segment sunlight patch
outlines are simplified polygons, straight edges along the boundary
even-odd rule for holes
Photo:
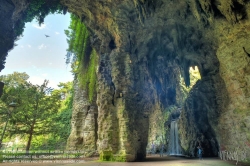
[[[200,73],[198,68],[197,66],[193,66],[189,68],[190,84],[190,85],[188,88],[186,85],[183,77],[180,74],[180,87],[182,88],[180,88],[183,94],[183,101],[187,98],[188,94],[192,88],[196,83],[197,81],[201,79]]]
[[[201,79],[201,76],[199,70],[197,66],[193,66],[189,68],[190,80],[190,87],[194,86],[197,81]]]

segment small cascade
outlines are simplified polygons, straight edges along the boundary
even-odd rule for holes
[[[174,121],[171,121],[170,128],[170,134],[169,149],[168,147],[169,151],[168,150],[169,154],[170,155],[182,155],[181,152],[181,148],[179,144],[178,128],[178,124],[176,120],[172,120]]]

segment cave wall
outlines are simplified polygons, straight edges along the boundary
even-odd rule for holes
[[[249,57],[242,47],[247,51],[247,36],[249,1],[225,1],[221,0],[213,1],[194,1],[190,0],[184,1],[146,1],[133,1],[112,1],[87,3],[88,1],[81,2],[87,4],[85,8],[81,8],[81,12],[71,6],[81,6],[80,2],[73,1],[68,1],[69,10],[75,11],[92,30],[93,34],[99,37],[100,43],[93,46],[99,49],[100,57],[105,56],[110,65],[109,71],[98,72],[99,78],[106,74],[107,78],[98,80],[104,86],[105,92],[102,87],[98,94],[98,105],[99,126],[103,128],[98,130],[100,146],[99,152],[105,151],[115,154],[127,154],[127,161],[145,157],[145,146],[148,140],[141,140],[141,135],[148,137],[150,141],[165,133],[160,128],[160,123],[156,124],[155,121],[160,122],[159,118],[170,105],[182,106],[182,102],[179,84],[179,74],[184,77],[186,84],[189,85],[189,75],[188,71],[190,66],[198,66],[202,79],[191,91],[183,107],[180,123],[180,134],[182,146],[189,155],[195,155],[196,147],[199,143],[204,147],[206,156],[217,156],[218,150],[235,150],[240,141],[243,148],[248,139],[247,132],[249,125],[247,110],[249,106],[248,92],[249,86],[249,64]],[[240,123],[239,126],[243,126],[241,131],[228,125],[230,123]],[[234,38],[235,43],[229,44],[228,38]],[[247,115],[245,119],[240,121],[240,114]],[[115,44],[115,48],[110,48],[111,39]],[[232,58],[228,58],[229,52],[235,52]],[[177,66],[171,69],[167,62]],[[111,132],[114,136],[110,138],[106,131]],[[148,115],[149,119],[141,118],[144,114]],[[237,40],[236,36],[241,36],[241,41]],[[231,132],[237,132],[236,136],[232,136]],[[235,62],[234,58],[242,59]],[[177,93],[171,97],[171,92]],[[232,70],[237,67],[237,72]],[[121,92],[123,97],[118,97]],[[105,138],[109,139],[103,143]],[[233,72],[237,77],[232,76]],[[239,46],[244,42],[244,46]],[[230,116],[230,112],[235,113]],[[222,140],[227,137],[227,141]]]
[[[79,14],[87,25],[96,27],[91,29],[93,36],[98,36],[99,42],[93,43],[93,47],[97,48],[100,58],[99,66],[97,67],[98,83],[97,101],[98,109],[98,136],[97,147],[102,159],[109,159],[111,154],[120,160],[134,161],[136,159],[143,159],[146,154],[146,148],[148,141],[149,123],[161,118],[161,112],[169,105],[180,104],[181,93],[179,89],[179,80],[180,70],[173,57],[174,48],[170,41],[170,36],[161,41],[162,35],[167,35],[167,30],[161,29],[157,32],[152,31],[156,28],[155,19],[145,23],[150,28],[143,32],[142,22],[138,17],[137,8],[135,12],[135,3],[121,3],[119,6],[122,10],[118,12],[116,18],[109,18],[110,10],[114,10],[111,3],[97,2],[94,5],[88,8],[81,9],[83,13]],[[69,7],[69,11],[76,10],[71,6],[81,6],[83,2],[74,1],[70,3],[65,1]],[[152,125],[152,139],[156,139],[157,135],[155,132],[157,126]],[[159,49],[157,46],[163,43],[168,46]],[[141,36],[147,37],[148,43],[144,43],[144,39]],[[155,110],[159,111],[159,117],[155,116]],[[110,46],[112,40],[115,44],[115,48]],[[81,16],[86,13],[92,17]],[[137,24],[140,27],[134,33],[133,29],[137,29]],[[154,40],[155,34],[159,40]],[[128,14],[130,18],[123,17]],[[110,28],[109,21],[113,24]],[[103,5],[109,6],[105,9]],[[136,25],[130,24],[131,21]],[[105,10],[101,12],[100,8]],[[105,21],[99,19],[102,17]],[[131,11],[126,11],[131,8]]]
[[[123,161],[132,161],[145,158],[148,141],[157,140],[158,136],[165,133],[160,125],[165,122],[158,119],[165,114],[165,110],[172,106],[182,107],[179,131],[183,148],[188,155],[194,155],[197,143],[201,143],[204,147],[207,156],[215,156],[217,150],[234,150],[239,147],[249,152],[249,126],[249,81],[249,61],[250,57],[249,34],[250,25],[249,18],[250,4],[248,0],[137,0],[130,1],[122,0],[110,0],[106,1],[92,0],[60,0],[70,11],[79,16],[87,26],[90,32],[90,45],[98,51],[99,61],[96,71],[98,77],[97,98],[93,103],[87,103],[85,92],[79,89],[76,83],[72,127],[72,131],[67,144],[74,149],[86,148],[91,151],[97,149],[102,159],[107,160],[113,158]],[[14,36],[13,29],[21,14],[27,4],[25,0],[18,1],[24,5],[17,5],[17,1],[12,0],[3,0],[0,5],[4,18],[0,19],[1,27],[0,36],[4,41],[0,47],[0,55],[3,63],[8,51],[13,47]],[[190,85],[189,72],[189,66],[198,66],[202,79],[192,89],[185,102],[183,100],[183,93],[179,84],[181,75],[185,80],[186,86]],[[86,132],[91,130],[97,133],[85,137]],[[88,124],[93,127],[86,127],[87,119],[92,119]],[[93,114],[88,114],[91,110],[95,110]],[[97,116],[97,122],[93,119]]]
[[[15,7],[11,1],[4,1],[1,3],[0,10],[0,43],[1,46],[0,51],[0,60],[1,64],[0,67],[1,69],[4,68],[5,61],[7,54],[8,50],[12,48],[13,46],[13,33],[12,24],[14,23],[5,19],[10,19],[14,10]]]
[[[23,1],[15,0],[3,0],[2,2],[1,0],[0,11],[0,46],[0,72],[4,67],[5,61],[7,54],[8,56],[8,51],[12,50],[14,46],[14,41],[18,39],[19,38],[15,36],[14,31],[15,25],[22,16],[22,11],[24,11],[27,7],[27,0],[21,0]]]
[[[225,83],[225,87],[228,93],[229,102],[226,108],[221,112],[221,116],[219,117],[218,138],[220,145],[220,149],[226,149],[230,151],[238,150],[247,152],[249,157],[250,148],[249,144],[250,140],[250,136],[249,132],[250,128],[250,114],[249,110],[250,106],[250,53],[249,55],[250,47],[249,43],[250,33],[249,31],[250,25],[248,21],[244,21],[239,24],[234,25],[230,28],[224,24],[221,28],[223,29],[216,54],[220,62],[220,70],[219,72],[221,77]],[[249,13],[248,12],[246,18],[249,18]],[[249,4],[247,10],[250,11]]]
[[[195,85],[185,103],[185,107],[183,111],[180,131],[182,136],[182,145],[189,155],[194,156],[196,151],[196,147],[200,144],[205,148],[205,155],[217,155],[216,151],[226,150],[230,152],[247,153],[247,158],[250,158],[249,153],[250,149],[249,144],[250,139],[247,131],[249,131],[249,77],[249,65],[250,57],[247,50],[249,50],[249,42],[247,42],[249,35],[249,5],[248,1],[228,1],[225,3],[217,1],[216,5],[218,10],[216,14],[220,14],[209,24],[211,24],[210,28],[213,28],[213,37],[217,40],[213,40],[216,44],[213,49],[211,49],[213,59],[211,62],[219,62],[217,65],[213,66],[212,70],[207,70],[208,72],[206,76],[201,79],[203,80]],[[207,31],[204,32],[211,35],[211,32]],[[192,126],[188,129],[186,126]]]
[[[76,79],[74,82],[74,90],[73,105],[73,109],[71,123],[71,127],[72,129],[69,137],[67,143],[67,149],[69,150],[73,150],[73,151],[86,149],[84,154],[86,156],[91,156],[96,154],[96,150],[97,132],[98,128],[97,123],[97,108],[96,104],[91,103],[86,99],[88,99],[86,91],[85,91],[80,87],[79,83]]]

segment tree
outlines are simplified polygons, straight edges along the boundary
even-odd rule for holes
[[[26,73],[23,73],[15,72],[12,74],[4,75],[0,76],[0,81],[5,83],[4,84],[3,95],[1,96],[0,105],[0,109],[1,119],[3,123],[6,122],[8,114],[8,107],[9,103],[10,103],[14,100],[15,96],[15,94],[13,94],[13,89],[15,89],[15,87],[19,87],[18,86],[23,84],[26,83],[29,77]]]
[[[71,129],[71,121],[73,97],[73,93],[72,82],[68,82],[66,83],[61,83],[57,86],[61,89],[54,90],[56,91],[60,94],[62,99],[62,103],[60,108],[58,112],[53,119],[53,125],[51,126],[51,130],[50,134],[46,134],[42,136],[35,136],[33,141],[32,142],[32,149],[48,149],[46,148],[52,149],[50,148],[64,149],[66,145],[68,137],[69,137]]]
[[[9,132],[13,135],[18,134],[24,135],[28,136],[28,139],[26,147],[26,151],[28,152],[30,148],[33,135],[40,135],[45,134],[50,132],[53,127],[53,122],[54,118],[60,107],[61,101],[61,95],[58,91],[54,91],[48,87],[48,80],[45,80],[43,84],[39,86],[40,85],[32,85],[31,83],[24,79],[22,83],[18,84],[8,83],[5,87],[4,93],[1,99],[6,105],[11,101],[9,100],[13,100],[19,105],[11,115],[10,120],[11,128]],[[9,81],[8,77],[4,77]]]
[[[19,72],[15,72],[12,74],[4,75],[0,76],[0,79],[3,83],[4,81],[5,87],[11,88],[12,87],[13,87],[23,84],[29,79],[29,74],[28,76],[25,72],[21,73]],[[5,89],[6,91],[6,88]]]
[[[64,97],[64,99],[62,103],[62,107],[61,107],[59,112],[55,118],[56,119],[55,123],[56,122],[52,136],[55,138],[55,137],[60,138],[57,140],[61,143],[60,144],[65,146],[67,142],[67,140],[70,134],[71,130],[71,120],[73,104],[73,93],[72,82],[69,82],[65,83],[61,83],[58,85],[60,88],[59,93],[61,93]]]

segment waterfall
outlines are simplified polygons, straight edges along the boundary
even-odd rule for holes
[[[177,121],[171,121],[170,129],[170,133],[169,148],[168,147],[169,151],[169,155],[181,155],[181,149],[179,144],[178,129],[178,125]]]

